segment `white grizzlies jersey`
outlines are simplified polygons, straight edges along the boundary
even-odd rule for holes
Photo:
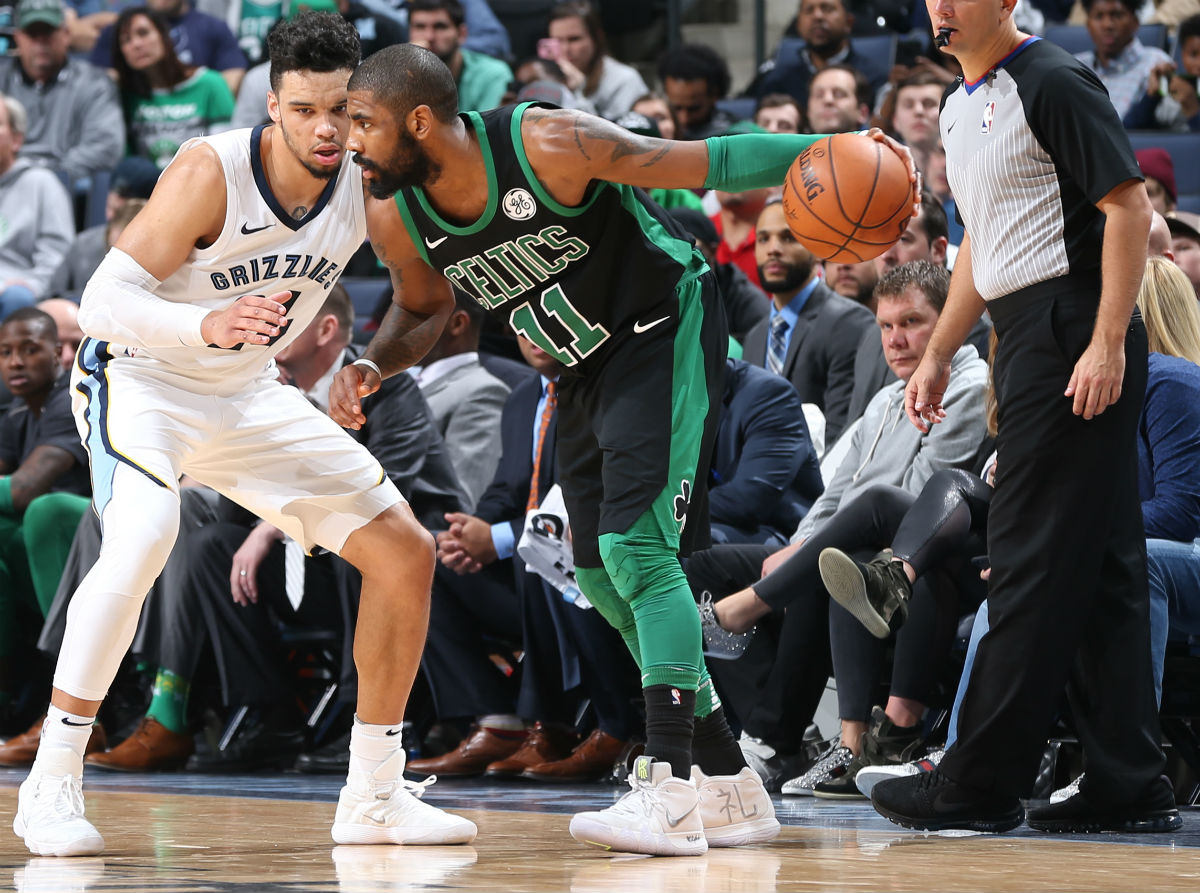
[[[186,262],[154,291],[162,299],[221,311],[243,295],[291,292],[291,298],[283,300],[290,323],[267,345],[239,344],[231,349],[189,346],[139,349],[136,356],[167,365],[172,373],[201,381],[248,381],[260,375],[280,350],[296,338],[314,318],[354,252],[361,246],[367,234],[361,171],[346,152],[337,175],[331,179],[312,209],[301,219],[295,221],[270,192],[260,153],[262,133],[268,124],[251,129],[241,129],[188,141],[180,151],[198,142],[208,143],[220,157],[226,180],[226,213],[220,236],[209,248],[193,248]]]

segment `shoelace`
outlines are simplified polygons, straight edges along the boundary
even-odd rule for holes
[[[645,815],[646,811],[638,806],[643,801],[648,801],[653,808],[661,805],[659,794],[656,788],[646,783],[639,781],[631,772],[626,781],[631,785],[631,790],[622,795],[610,809],[611,811],[636,816]]]
[[[437,782],[437,775],[430,775],[422,781],[416,782],[401,777],[387,786],[380,786],[375,793],[376,799],[387,800],[398,789],[408,793],[418,799],[422,799],[427,788]]]
[[[80,778],[67,774],[56,780],[52,777],[44,777],[39,780],[34,809],[35,816],[59,819],[66,817],[83,817],[85,809]],[[51,789],[54,796],[49,796]]]

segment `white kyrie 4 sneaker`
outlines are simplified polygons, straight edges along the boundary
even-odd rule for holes
[[[650,757],[637,757],[628,779],[632,789],[610,807],[600,811],[579,813],[572,818],[569,828],[571,835],[579,842],[614,851],[667,856],[702,855],[709,849],[701,816],[699,795],[694,780],[674,777],[669,763],[659,762]]]
[[[82,791],[82,759],[71,750],[55,748],[39,754],[30,774],[20,786],[17,812],[13,821],[14,833],[22,838],[31,853],[43,856],[91,856],[100,854],[104,848],[103,838],[85,816],[85,806]]]
[[[476,837],[477,829],[474,823],[464,818],[444,812],[421,801],[424,790],[437,779],[434,775],[420,783],[407,782],[402,776],[406,752],[398,750],[372,773],[350,772],[346,784],[341,791],[332,831],[333,840],[339,844],[373,844],[436,845],[469,843]]]
[[[931,771],[939,765],[945,753],[944,748],[931,751],[922,759],[902,764],[863,766],[855,777],[855,784],[863,795],[870,798],[874,786],[880,782],[895,778],[900,778]]]
[[[780,832],[780,824],[776,818],[772,801],[759,776],[752,768],[745,767],[735,776],[706,776],[698,766],[692,766],[692,777],[697,787],[704,834],[710,847],[730,847],[761,843],[774,839]]]

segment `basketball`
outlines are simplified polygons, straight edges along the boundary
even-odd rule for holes
[[[789,168],[783,187],[783,207],[789,227],[796,239],[819,258],[840,263],[856,263],[875,258],[896,242],[905,231],[913,203],[913,189],[905,164],[895,152],[884,144],[864,135],[841,132],[806,147]]]

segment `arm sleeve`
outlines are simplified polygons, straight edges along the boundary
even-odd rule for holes
[[[512,524],[508,522],[502,522],[491,525],[492,540],[498,559],[511,558],[515,552],[516,538]]]
[[[1119,184],[1131,179],[1144,179],[1128,138],[1104,87],[1093,72],[1082,64],[1057,66],[1047,71],[1031,104],[1030,124],[1043,147],[1071,177],[1089,201],[1095,204]]]
[[[823,138],[824,135],[767,134],[738,134],[729,136],[711,137],[705,140],[709,154],[709,168],[704,187],[729,192],[736,192],[781,185],[790,166],[804,149]]]
[[[1147,391],[1143,419],[1150,460],[1153,492],[1142,500],[1146,537],[1188,542],[1200,535],[1200,453],[1200,406],[1194,386],[1169,375],[1158,377]]]
[[[81,329],[91,337],[115,342],[130,347],[205,347],[200,325],[210,310],[199,306],[165,301],[152,293],[161,284],[129,255],[117,248],[112,248],[89,281],[81,299],[78,321]]]

